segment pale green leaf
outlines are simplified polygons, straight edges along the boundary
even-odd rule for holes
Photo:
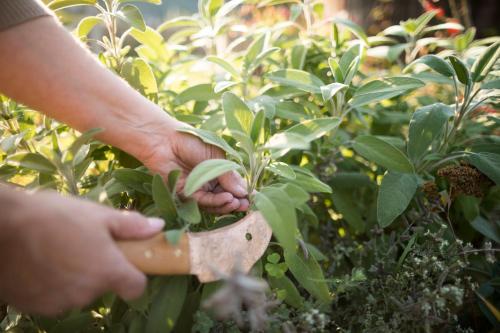
[[[254,202],[256,207],[262,214],[273,231],[273,233],[283,248],[294,251],[296,244],[297,221],[295,209],[290,204],[287,194],[281,189],[273,187],[268,187],[255,194]]]
[[[233,157],[241,161],[241,157],[238,152],[231,147],[227,142],[216,134],[212,132],[205,130],[197,128],[190,127],[181,128],[177,129],[177,131],[191,134],[199,138],[204,142],[218,147],[220,148]]]
[[[146,25],[143,17],[140,11],[136,6],[132,5],[126,5],[122,7],[116,13],[117,17],[127,23],[132,27],[137,29],[143,32],[146,30]]]
[[[163,219],[171,223],[175,222],[177,216],[177,212],[175,204],[174,196],[170,190],[165,184],[162,177],[159,175],[154,175],[152,183],[152,195],[155,205]]]
[[[197,204],[195,200],[190,199],[182,203],[178,206],[177,212],[180,218],[182,219],[189,224],[198,224],[201,220],[201,215]]]
[[[498,223],[493,222],[493,223],[488,221],[484,218],[480,216],[478,216],[471,222],[471,226],[480,233],[499,244],[500,244],[500,232]]]
[[[284,253],[285,261],[296,280],[299,282],[302,287],[308,291],[313,297],[322,302],[329,303],[332,298],[320,266],[313,256],[309,256],[307,259],[301,254],[297,254],[296,251],[285,250]]]
[[[424,86],[424,82],[417,79],[406,77],[389,77],[391,78],[380,79],[371,81],[358,88],[349,102],[353,107],[357,107],[397,96],[414,89]]]
[[[353,147],[356,152],[368,160],[373,162],[388,169],[388,170],[401,172],[412,173],[414,170],[413,166],[404,153],[394,146],[386,141],[374,136],[364,135],[362,136],[358,136],[354,141]]]
[[[159,289],[153,297],[152,302],[148,316],[145,333],[168,333],[172,331],[181,312],[186,297],[188,285],[188,277],[184,276],[177,276],[175,277],[161,277],[160,285]]]
[[[337,93],[348,88],[348,86],[344,84],[335,82],[324,86],[321,86],[321,91],[323,99],[326,102],[333,98]]]
[[[350,20],[342,18],[334,18],[332,21],[333,23],[342,25],[344,26],[365,43],[365,45],[369,45],[369,42],[367,36],[362,27],[358,25]]]
[[[412,199],[418,186],[416,175],[394,172],[387,172],[382,181],[377,199],[377,218],[379,225],[383,228],[388,226],[400,215],[405,211]]]
[[[225,116],[227,126],[230,130],[237,131],[250,135],[254,118],[253,112],[249,108],[246,103],[233,93],[229,92],[225,92],[222,97],[222,101],[223,109]]]
[[[49,8],[54,11],[58,10],[75,6],[87,5],[94,6],[97,2],[97,0],[53,0],[55,1],[51,1],[48,5]]]
[[[291,167],[287,164],[282,162],[274,162],[269,164],[266,168],[269,171],[275,174],[288,179],[295,179],[296,177],[295,173]]]
[[[453,67],[447,62],[443,59],[435,55],[426,55],[414,61],[405,68],[404,72],[407,72],[409,68],[413,66],[418,63],[424,64],[431,68],[435,71],[447,77],[453,77],[454,73]]]
[[[102,18],[97,16],[87,16],[80,21],[76,29],[76,35],[80,38],[86,38],[93,28],[100,24],[104,24],[104,22]]]
[[[275,71],[267,75],[268,79],[279,84],[296,88],[307,92],[321,94],[321,88],[324,84],[319,78],[312,74],[301,70],[293,69],[284,69]]]
[[[23,153],[25,152],[12,155],[10,155],[7,159],[8,164],[19,167],[30,169],[37,171],[41,173],[51,174],[57,172],[56,166],[44,156],[40,154],[36,153]]]
[[[472,74],[472,80],[475,82],[479,82],[483,80],[497,61],[500,56],[500,42],[496,42],[488,47],[476,60],[473,65],[471,70]]]
[[[227,172],[237,170],[241,168],[240,165],[228,160],[218,159],[210,159],[212,160],[207,160],[199,164],[191,171],[186,180],[184,188],[184,193],[188,196],[192,195],[195,192],[208,182],[226,173]]]
[[[467,160],[489,178],[498,185],[500,185],[500,154],[491,153],[487,152],[481,152],[477,153],[471,153],[467,158]]]
[[[219,57],[215,56],[209,56],[205,59],[208,61],[218,65],[231,75],[235,80],[241,80],[241,77],[237,69],[231,64],[227,61]]]
[[[435,140],[439,138],[446,124],[453,115],[454,108],[441,103],[437,103],[420,108],[415,111],[410,122],[409,129],[408,155],[412,161],[417,161],[425,155],[429,148]]]

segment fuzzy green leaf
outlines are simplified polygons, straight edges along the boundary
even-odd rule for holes
[[[413,166],[404,153],[394,146],[386,141],[374,136],[364,135],[362,136],[358,136],[354,141],[353,147],[355,151],[367,159],[388,169],[388,170],[401,172],[412,173],[414,170]]]
[[[440,103],[430,105],[420,108],[415,111],[410,122],[409,127],[408,155],[412,161],[417,161],[425,155],[431,145],[441,134],[445,125],[453,115],[453,108],[447,105]]]
[[[275,71],[267,75],[268,79],[272,81],[286,86],[290,86],[304,91],[317,94],[321,94],[321,86],[325,86],[321,79],[310,73],[301,70],[293,69],[284,69]]]
[[[227,126],[230,130],[237,131],[250,135],[252,129],[252,125],[254,118],[254,114],[249,108],[246,103],[233,93],[229,92],[225,92],[222,97],[222,101],[223,109],[225,116]]]
[[[161,278],[160,286],[153,298],[148,317],[145,332],[148,333],[168,333],[172,331],[179,316],[186,297],[188,285],[188,277],[182,276],[177,276],[175,277]]]
[[[479,82],[483,80],[494,65],[500,56],[500,42],[496,42],[488,47],[476,60],[473,65],[471,69],[472,75],[472,80],[475,82]]]
[[[358,88],[349,102],[352,107],[357,107],[397,96],[414,89],[424,86],[424,82],[417,79],[405,77],[392,77],[390,78],[380,79],[371,81]]]
[[[415,193],[418,186],[416,175],[411,174],[392,172],[387,172],[384,177],[381,184],[377,200],[377,219],[380,226],[384,228],[390,225],[407,207],[411,201]]]
[[[146,30],[146,25],[143,17],[140,11],[136,6],[132,5],[125,5],[116,13],[117,17],[127,23],[131,26],[143,32]]]
[[[285,261],[296,280],[314,297],[319,301],[327,303],[331,301],[331,296],[321,268],[320,266],[313,256],[309,256],[306,260],[302,253],[298,254],[294,251],[285,250],[284,255]]]
[[[218,159],[210,159],[212,160],[207,160],[197,165],[191,172],[187,177],[184,189],[184,193],[188,196],[192,195],[195,192],[208,182],[222,175],[227,172],[237,170],[241,168],[240,165],[228,160]]]
[[[464,63],[458,58],[454,56],[449,56],[448,58],[450,62],[459,81],[465,85],[468,86],[470,85],[472,80],[471,75],[471,74]]]
[[[409,68],[413,66],[418,63],[422,63],[426,65],[435,71],[447,77],[453,77],[454,73],[453,67],[447,62],[443,59],[435,55],[426,55],[416,60],[410,64],[405,68],[404,72],[407,72]]]
[[[18,153],[13,155],[9,156],[7,160],[8,164],[19,167],[30,169],[37,171],[41,173],[50,174],[57,172],[57,169],[55,165],[45,157],[43,155],[36,153]]]
[[[177,216],[177,212],[173,195],[169,188],[165,184],[162,177],[159,175],[154,175],[152,183],[152,194],[155,205],[159,212],[162,217],[167,221],[174,223]]]
[[[54,11],[58,10],[75,6],[79,6],[86,5],[94,6],[97,2],[97,0],[53,0],[55,1],[51,1],[48,5],[49,9],[53,10]]]
[[[500,185],[500,154],[491,153],[487,152],[481,152],[477,153],[473,153],[468,156],[467,160],[489,178],[498,185]]]
[[[261,192],[256,193],[255,198],[255,205],[262,214],[272,229],[275,236],[282,246],[290,251],[294,251],[296,244],[296,239],[297,221],[295,209],[290,207],[290,203],[287,194],[282,190],[274,187],[264,188]]]

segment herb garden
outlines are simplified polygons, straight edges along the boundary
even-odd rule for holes
[[[164,179],[148,170],[132,157],[92,138],[100,129],[81,133],[0,95],[0,180],[30,189],[49,189],[166,220],[165,238],[175,245],[182,233],[213,230],[240,220],[246,213],[218,216],[200,210],[189,196],[206,183],[228,171],[238,171],[246,181],[252,210],[261,212],[274,233],[266,252],[247,276],[237,271],[218,282],[203,284],[194,276],[151,276],[144,296],[129,303],[109,293],[88,306],[53,319],[19,313],[12,307],[0,304],[0,328],[8,332],[387,332],[492,332],[500,328],[500,265],[498,259],[500,236],[500,83],[500,38],[475,39],[475,28],[466,29],[459,24],[439,21],[434,10],[401,22],[371,37],[352,21],[324,15],[323,1],[275,0],[199,0],[198,14],[169,20],[155,28],[146,25],[139,9],[130,0],[54,0],[48,4],[104,65],[176,118],[192,126],[181,130],[223,150],[227,159],[208,160],[196,166],[179,193],[176,184],[180,172],[173,171]],[[73,22],[66,8],[85,5],[93,15]],[[141,0],[153,6],[161,0]],[[253,15],[241,15],[242,7]]]

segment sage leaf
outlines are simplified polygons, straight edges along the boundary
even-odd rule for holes
[[[407,72],[409,68],[414,66],[416,63],[421,63],[426,65],[438,73],[447,77],[452,77],[454,74],[454,70],[452,66],[447,62],[443,59],[435,55],[426,55],[414,61],[405,68],[404,72]]]
[[[227,172],[237,170],[242,167],[234,162],[228,160],[220,159],[212,159],[204,161],[196,166],[190,173],[187,178],[185,183],[184,190],[185,195],[190,196],[208,182],[222,175]]]
[[[389,78],[374,80],[367,83],[358,88],[349,102],[352,107],[357,107],[371,103],[391,98],[411,90],[424,86],[424,82],[415,78],[403,77],[393,77]]]
[[[78,38],[83,39],[81,38],[86,38],[93,28],[100,24],[104,24],[104,22],[102,18],[97,16],[87,16],[80,21],[75,31]]]
[[[500,185],[500,154],[491,153],[487,152],[481,152],[477,153],[471,153],[467,158],[467,160],[489,178],[498,185]]]
[[[339,126],[341,121],[338,117],[326,117],[322,118],[306,120],[287,129],[283,133],[288,133],[301,136],[306,142],[310,142],[315,140],[327,134],[331,131]]]
[[[285,292],[284,302],[289,305],[297,309],[303,308],[303,299],[295,286],[291,280],[286,276],[278,277],[268,276],[268,280],[272,289],[284,290]]]
[[[154,296],[147,321],[145,333],[165,333],[172,332],[185,300],[187,292],[188,282],[188,277],[182,276],[176,276],[174,277],[161,277],[160,285],[159,289]]]
[[[235,130],[249,135],[251,134],[253,119],[254,121],[254,114],[249,108],[246,103],[233,93],[229,92],[225,92],[222,97],[222,101],[223,109],[225,115],[226,123],[227,127],[231,130]]]
[[[409,173],[413,173],[414,169],[413,166],[404,153],[393,145],[384,140],[381,139],[374,136],[366,135],[358,136],[354,141],[353,147],[356,152],[370,161],[371,161],[392,171],[404,172]]]
[[[449,56],[448,58],[455,72],[457,79],[462,83],[467,86],[469,86],[470,85],[472,80],[471,75],[465,64],[458,58],[454,56]]]
[[[368,38],[362,27],[350,20],[342,18],[334,18],[332,21],[333,23],[342,25],[346,27],[348,29],[362,41],[368,46],[370,44],[368,40]]]
[[[146,25],[143,17],[141,13],[137,7],[133,5],[124,5],[118,12],[117,10],[116,16],[133,27],[143,32],[146,30]]]
[[[208,101],[219,98],[219,96],[215,91],[214,93],[214,88],[212,84],[200,84],[188,88],[181,92],[176,98],[176,104],[180,105],[184,104],[192,100],[199,101]]]
[[[475,82],[479,82],[483,80],[494,65],[500,56],[500,42],[498,41],[488,47],[476,60],[473,65],[471,69],[472,75],[472,80]]]
[[[409,127],[408,155],[413,162],[417,161],[423,157],[433,142],[440,137],[445,127],[445,125],[453,115],[453,108],[447,105],[440,103],[430,105],[420,108],[415,111],[410,122]]]
[[[177,212],[181,219],[182,219],[189,224],[198,224],[201,220],[201,214],[199,210],[198,206],[195,200],[190,199],[186,201],[181,203],[178,207]]]
[[[296,185],[306,191],[310,193],[318,192],[327,193],[332,193],[331,187],[317,178],[313,173],[306,169],[296,166],[291,166],[294,171],[295,171],[296,177],[294,180],[290,180],[291,183]]]
[[[388,227],[400,215],[405,211],[412,199],[418,187],[417,177],[412,174],[393,172],[390,171],[385,174],[380,187],[377,199],[377,218],[379,225],[383,228]]]
[[[223,139],[214,133],[206,130],[197,128],[189,127],[184,127],[176,130],[180,132],[188,133],[197,137],[206,143],[216,146],[220,148],[233,157],[240,161],[241,161],[241,157],[239,153],[235,150]]]
[[[262,214],[273,231],[273,233],[283,248],[294,252],[296,245],[297,221],[295,209],[290,207],[290,203],[286,192],[278,188],[268,187],[257,193],[256,193],[254,201],[256,207]]]
[[[50,174],[57,172],[57,169],[55,165],[45,157],[43,155],[36,153],[18,153],[8,157],[7,162],[11,165],[24,168],[31,169],[37,171],[41,173]]]
[[[293,69],[284,69],[275,71],[267,75],[268,79],[279,84],[292,87],[311,93],[317,94],[321,94],[321,86],[325,86],[321,79],[310,73],[301,70]]]
[[[88,5],[93,6],[97,3],[97,0],[52,0],[48,5],[49,9],[53,10],[54,11],[71,7],[76,6]]]
[[[486,219],[480,216],[478,216],[471,222],[471,226],[477,231],[482,234],[486,237],[494,241],[499,244],[500,244],[500,232],[499,228],[500,228],[499,224],[492,221],[492,222],[487,221]]]
[[[177,213],[173,194],[170,190],[165,184],[162,177],[159,175],[154,175],[152,182],[152,194],[155,205],[161,216],[167,221],[173,223],[176,221]]]
[[[205,59],[208,61],[218,65],[231,75],[235,80],[240,81],[241,79],[240,75],[235,67],[227,61],[219,57],[215,56],[209,56]]]
[[[326,303],[330,302],[332,298],[323,274],[321,267],[313,256],[309,256],[306,260],[302,253],[299,253],[285,249],[284,253],[285,263],[288,265],[289,269],[295,278],[300,284],[310,294],[318,300]]]
[[[348,86],[344,84],[340,83],[331,83],[331,84],[324,86],[320,87],[323,99],[326,102],[333,98],[337,93],[348,88]]]
[[[295,179],[296,177],[294,170],[287,164],[282,162],[273,162],[266,167],[267,170],[275,174],[288,179]]]

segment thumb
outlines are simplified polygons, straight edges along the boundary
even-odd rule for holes
[[[120,212],[114,212],[113,216],[108,219],[108,227],[110,232],[115,239],[125,240],[132,239],[145,239],[150,238],[161,231],[165,224],[163,220],[159,218],[150,217],[146,217],[136,212],[124,211]]]
[[[232,194],[238,198],[243,198],[248,195],[248,191],[244,180],[236,171],[232,171],[224,174],[222,176],[218,177],[218,181],[222,188],[226,191]]]

